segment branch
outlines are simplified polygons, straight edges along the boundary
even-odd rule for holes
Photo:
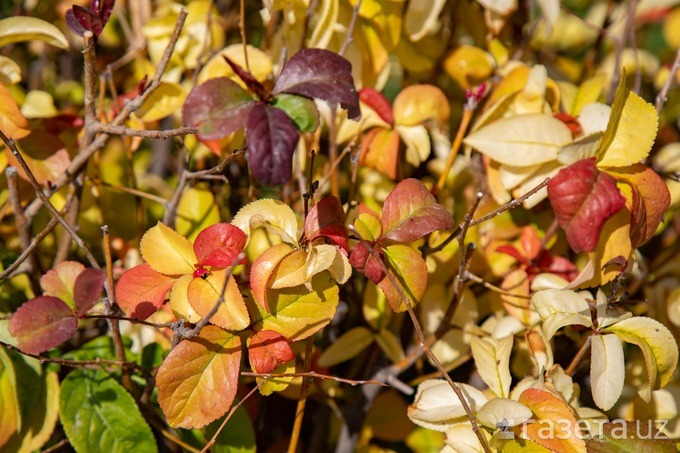
[[[314,371],[305,372],[283,373],[259,373],[243,371],[239,373],[243,376],[259,377],[264,379],[275,378],[298,377],[304,377],[312,379],[331,380],[355,386],[360,385],[377,385],[387,387],[388,385],[383,382],[375,380],[354,380],[318,373]]]
[[[347,50],[349,46],[353,41],[353,33],[355,28],[362,2],[362,0],[358,0],[357,4],[354,6],[351,19],[347,29],[347,33],[341,47],[339,51],[339,55],[343,56]]]
[[[470,222],[470,227],[475,226],[491,219],[504,212],[508,210],[516,207],[521,204],[548,184],[551,178],[546,178],[546,179],[533,188],[523,195],[515,199],[503,206],[486,215],[474,220]]]
[[[174,129],[164,130],[145,130],[133,129],[118,125],[97,122],[94,126],[97,132],[105,133],[109,135],[117,135],[130,136],[162,140],[173,137],[195,134],[200,130],[194,127],[182,127]]]
[[[676,53],[675,59],[670,70],[668,77],[656,99],[656,110],[659,115],[667,99],[667,96],[671,86],[675,78],[675,75],[680,67],[680,47]]]

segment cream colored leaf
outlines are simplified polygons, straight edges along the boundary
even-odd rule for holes
[[[597,326],[599,329],[603,329],[618,322],[633,316],[629,310],[622,308],[609,308],[609,302],[603,290],[599,289],[596,298],[597,309],[596,307],[597,319]]]
[[[590,315],[590,310],[587,302],[579,295],[575,292],[567,290],[549,290],[536,292],[532,298],[532,304],[534,308],[539,314],[543,322],[543,329],[546,337],[549,341],[557,330],[563,326],[576,324],[588,327],[592,327],[592,321]]]
[[[500,181],[506,190],[512,190],[528,178],[532,174],[540,168],[542,164],[536,164],[538,165],[524,166],[502,165],[499,170],[499,175]]]
[[[9,58],[4,56],[0,56],[0,83],[7,85],[12,85],[20,82],[22,77],[21,68],[13,60]]]
[[[496,340],[492,338],[484,338],[472,337],[471,346],[473,358],[478,371],[484,381],[495,394],[500,397],[507,397],[510,391],[511,377],[509,365],[510,355],[512,351],[513,340],[513,336],[510,335],[500,340]]]
[[[144,235],[140,243],[140,251],[145,261],[156,271],[162,274],[169,275],[191,274],[195,270],[194,265],[197,261],[192,245],[190,241],[162,223],[158,221],[157,225],[148,230]]]
[[[584,136],[565,146],[558,152],[557,159],[562,165],[570,165],[580,160],[587,159],[595,156],[599,147],[603,133],[598,132],[587,136]]]
[[[481,453],[485,451],[475,433],[469,420],[456,423],[446,430],[446,444],[440,453]],[[479,431],[486,440],[488,444],[491,439],[491,435],[486,430],[482,429]]]
[[[438,17],[447,0],[425,0],[409,2],[407,7],[404,26],[407,33],[411,41],[418,41],[428,34],[436,29]]]
[[[615,335],[610,334],[608,335],[593,335],[591,342],[591,366],[590,375],[592,396],[596,405],[605,411],[611,409],[618,400],[623,389],[625,370],[623,348],[620,339]]]
[[[59,113],[54,104],[54,99],[48,92],[40,90],[30,90],[27,95],[21,108],[22,114],[27,118],[45,118],[57,115]]]
[[[506,398],[495,398],[488,401],[477,413],[476,419],[484,425],[495,430],[502,424],[507,427],[515,426],[524,422],[533,416],[530,409],[517,401]]]
[[[13,43],[36,40],[45,42],[61,49],[68,49],[68,41],[62,32],[54,25],[44,20],[38,18],[25,16],[16,16],[0,20],[0,47]]]
[[[464,143],[474,148],[491,158],[503,164],[518,166],[529,166],[544,163],[555,159],[560,148],[566,145],[572,141],[571,133],[566,125],[551,115],[536,114],[519,115],[501,119],[474,132],[464,139]]]
[[[359,326],[351,329],[346,332],[326,349],[319,358],[318,365],[322,367],[330,367],[351,359],[355,357],[371,344],[372,344],[375,338],[375,334],[367,328]]]
[[[559,15],[560,9],[560,0],[537,0],[537,2],[541,8],[542,16],[545,21],[549,33],[551,33]]]
[[[430,140],[427,130],[424,125],[406,126],[395,125],[395,127],[406,146],[405,157],[407,162],[415,167],[419,166],[421,162],[425,161],[429,157],[431,150]]]
[[[458,422],[463,421],[466,417],[466,413],[454,391],[446,380],[440,379],[433,379],[422,382],[418,387],[414,401],[408,408],[408,416],[415,424],[437,431],[445,431]],[[489,399],[479,390],[467,384],[457,383],[474,415]]]
[[[531,292],[537,292],[542,290],[551,289],[564,289],[569,283],[567,280],[555,274],[549,273],[541,273],[536,275],[531,285]]]
[[[346,255],[340,251],[337,247],[329,244],[320,244],[311,249],[308,256],[307,267],[307,276],[308,280],[318,273],[327,270],[339,284],[343,284],[347,282],[353,271]]]
[[[250,237],[251,229],[262,227],[266,228],[269,232],[278,236],[285,242],[297,246],[298,228],[298,222],[295,214],[288,205],[280,201],[271,199],[261,199],[248,204],[242,208],[233,219],[231,223],[238,227]]]

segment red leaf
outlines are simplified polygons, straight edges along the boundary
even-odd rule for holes
[[[394,126],[394,117],[392,108],[390,104],[383,94],[372,88],[368,87],[364,87],[359,92],[359,100],[374,110],[380,118],[391,126]]]
[[[548,184],[548,196],[555,212],[558,223],[565,230],[569,244],[575,252],[592,251],[596,248],[601,230],[606,220],[618,212],[625,205],[625,199],[616,186],[616,182],[613,177],[598,170],[595,165],[595,158],[579,161],[561,170]]]
[[[98,14],[104,24],[106,24],[112,12],[112,10],[115,4],[115,0],[102,0],[96,2],[99,10]]]
[[[504,244],[496,248],[495,251],[499,253],[503,253],[512,257],[516,259],[519,263],[527,265],[531,262],[527,258],[518,251],[517,248],[512,245],[508,244]]]
[[[254,372],[259,373],[268,373],[275,369],[280,365],[293,359],[295,355],[288,342],[283,336],[276,332],[265,330],[263,331],[255,332],[248,347],[250,365]]]
[[[76,316],[81,317],[85,315],[95,304],[99,298],[106,280],[106,274],[101,270],[91,268],[87,268],[77,276],[74,286],[74,299],[76,306]]]
[[[381,266],[375,255],[369,252],[369,246],[367,242],[361,242],[352,249],[349,258],[350,264],[358,271],[365,274],[373,283],[378,284],[385,278],[384,263],[384,253],[379,244],[373,245],[373,251],[378,254],[382,260],[384,266]]]
[[[26,353],[39,354],[61,344],[72,336],[77,328],[77,320],[70,308],[58,298],[49,296],[42,296],[27,301],[13,314],[8,326],[10,334],[18,340],[20,349]]]
[[[129,318],[145,319],[158,310],[163,303],[166,295],[175,283],[176,279],[159,273],[153,270],[149,265],[145,263],[132,268],[125,272],[119,280],[116,287],[116,302]]]
[[[314,205],[305,219],[304,232],[305,236],[310,242],[318,237],[325,237],[327,238],[347,251],[348,230],[345,224],[345,213],[339,200],[335,196],[330,196],[324,198]]]
[[[84,29],[92,32],[95,38],[99,36],[103,29],[103,23],[101,18],[88,9],[82,7],[78,5],[74,5],[72,9],[74,15],[77,20]]]
[[[359,120],[361,116],[359,105],[359,98],[355,88],[351,70],[351,63],[339,54],[323,49],[310,48],[302,50],[293,56],[284,66],[275,84],[272,94],[286,93],[324,100],[330,103],[338,103],[348,111],[348,117],[353,120]]]
[[[382,219],[382,238],[404,243],[416,240],[434,231],[452,228],[454,224],[452,216],[443,206],[438,204],[434,197],[420,180],[410,178],[400,182],[387,197],[383,206]]]
[[[66,23],[70,30],[75,34],[82,37],[86,30],[80,23],[76,17],[72,9],[69,9],[65,15]]]
[[[288,182],[292,175],[292,159],[299,137],[299,131],[293,122],[283,110],[259,103],[253,107],[248,117],[246,133],[246,139],[248,146],[247,155],[250,168],[253,175],[260,183],[267,185],[276,185]]]
[[[234,265],[234,261],[245,246],[247,238],[244,232],[234,225],[223,223],[219,223],[208,227],[201,231],[197,236],[193,246],[198,261],[197,265],[202,266],[208,266],[225,267]]]
[[[255,104],[254,100],[238,84],[226,77],[211,79],[193,89],[186,98],[182,111],[183,119],[187,125],[199,128],[198,138],[206,140],[222,138],[246,126],[248,119],[249,113]]]
[[[255,79],[252,74],[244,69],[225,55],[223,57],[228,65],[229,65],[234,72],[246,85],[253,93],[257,95],[259,99],[264,100],[267,95],[267,91],[262,83]]]

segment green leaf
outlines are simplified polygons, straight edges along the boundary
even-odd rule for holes
[[[406,311],[406,305],[403,300],[403,296],[409,299],[411,306],[415,306],[421,299],[427,286],[427,267],[419,252],[409,246],[399,244],[389,246],[384,248],[386,263],[389,273],[378,285],[385,295],[392,309],[397,312]],[[396,283],[400,288],[395,287]]]
[[[13,43],[19,42],[36,40],[45,42],[61,49],[68,49],[68,41],[62,32],[55,26],[48,22],[34,17],[20,16],[6,18],[0,21],[0,47]]]
[[[157,447],[153,434],[138,409],[134,400],[112,376],[102,371],[74,370],[63,381],[60,395],[59,408],[61,422],[71,444],[77,452],[88,452],[101,451],[127,453],[132,452],[157,452]]]
[[[319,125],[319,113],[314,102],[310,99],[304,97],[283,93],[276,96],[273,101],[272,105],[285,111],[288,116],[290,117],[301,132],[314,132]]]
[[[595,436],[587,441],[587,449],[589,453],[669,453],[677,451],[675,444],[657,431],[653,421],[639,420],[633,421],[616,420],[612,422],[596,425],[598,429]]]
[[[217,437],[215,443],[210,450],[214,453],[247,453],[256,451],[255,436],[255,432],[251,421],[247,413],[243,407],[239,407],[234,413],[224,428]],[[215,433],[224,419],[219,419],[206,427],[204,430],[206,440],[209,440]]]
[[[370,330],[362,326],[357,326],[347,331],[329,346],[320,357],[317,364],[322,367],[330,367],[348,360],[354,358],[375,341],[375,334]]]

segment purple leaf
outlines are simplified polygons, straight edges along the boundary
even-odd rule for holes
[[[267,91],[262,83],[255,79],[252,74],[244,69],[225,55],[223,57],[227,63],[232,69],[237,76],[245,83],[248,88],[262,100],[267,96]]]
[[[220,139],[246,126],[250,111],[255,104],[254,100],[237,84],[228,78],[224,77],[209,80],[193,89],[186,98],[183,108],[183,118],[186,125],[200,128],[198,136],[204,140]]]
[[[65,16],[66,22],[70,30],[75,34],[82,37],[86,30],[80,23],[74,14],[73,10],[71,9],[66,12]]]
[[[40,296],[26,302],[13,314],[8,326],[10,334],[17,339],[21,350],[28,353],[39,354],[57,346],[71,337],[77,328],[77,320],[70,308],[60,299],[50,296]]]
[[[87,268],[83,272],[79,274],[75,281],[73,292],[74,292],[74,299],[76,306],[76,316],[81,317],[85,315],[89,309],[93,307],[99,298],[103,288],[106,279],[106,275],[103,271],[91,268]]]
[[[115,4],[115,0],[102,0],[100,1],[96,0],[99,10],[97,13],[100,18],[104,24],[106,24],[112,12],[113,8]]]
[[[248,146],[247,155],[250,168],[253,175],[257,180],[266,185],[274,185],[286,183],[292,177],[292,159],[299,137],[299,130],[283,110],[259,103],[253,107],[248,118],[246,133],[246,139]]]
[[[350,62],[338,54],[324,49],[305,49],[294,55],[286,64],[282,70],[273,90],[273,94],[287,93],[324,100],[331,103],[338,103],[344,108],[348,110],[348,118],[355,120],[360,119],[359,99],[352,76]]]
[[[103,29],[103,24],[101,18],[88,9],[82,7],[75,4],[72,9],[73,13],[78,21],[84,29],[92,32],[95,38],[99,36]]]

